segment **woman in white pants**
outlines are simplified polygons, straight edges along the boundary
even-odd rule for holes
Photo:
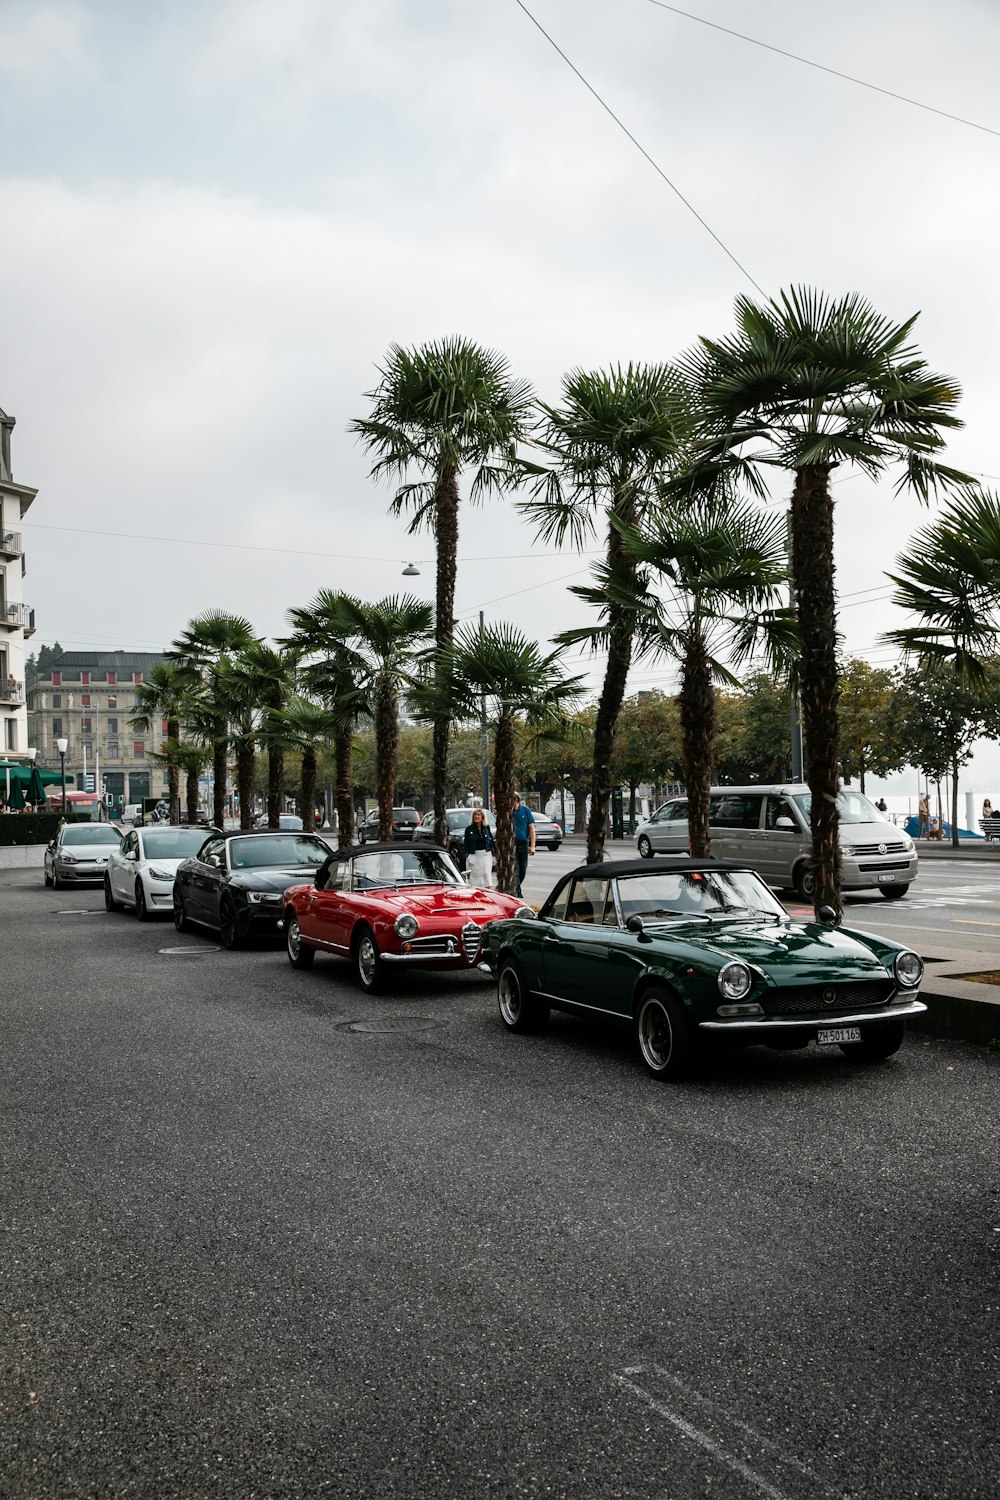
[[[466,873],[470,884],[483,889],[494,889],[493,865],[495,841],[482,808],[475,808],[472,813],[471,821],[465,832]]]

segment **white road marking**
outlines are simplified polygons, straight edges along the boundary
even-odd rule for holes
[[[730,1426],[745,1434],[756,1446],[772,1451],[777,1462],[796,1470],[832,1500],[846,1500],[842,1493],[834,1489],[813,1470],[716,1403],[689,1388],[675,1376],[659,1365],[631,1367],[613,1377],[616,1383],[636,1396],[690,1439],[708,1451],[721,1463],[774,1500],[792,1500],[791,1496],[778,1488],[726,1449],[714,1438],[702,1431],[647,1390],[635,1383],[630,1377],[652,1374],[675,1387],[687,1400],[695,1402],[710,1410]]]

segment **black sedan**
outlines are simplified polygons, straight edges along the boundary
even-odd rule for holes
[[[275,934],[280,930],[284,891],[290,886],[310,879],[331,852],[324,840],[305,833],[233,830],[211,835],[194,857],[184,860],[177,869],[173,890],[173,917],[178,933],[193,924],[218,930],[225,948],[238,948],[253,934]]]

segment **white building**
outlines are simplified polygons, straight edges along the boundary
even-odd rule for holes
[[[24,604],[23,581],[25,570],[24,549],[20,523],[38,491],[13,482],[11,459],[11,436],[16,420],[0,410],[0,758],[28,761],[28,741],[25,679],[25,640],[35,632],[34,611]]]

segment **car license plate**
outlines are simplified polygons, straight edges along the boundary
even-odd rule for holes
[[[899,873],[884,873],[879,875],[878,879],[879,883],[894,884],[899,882]]]
[[[862,1038],[860,1027],[840,1027],[838,1028],[819,1028],[817,1036],[818,1045],[836,1045],[845,1043],[860,1042]]]

